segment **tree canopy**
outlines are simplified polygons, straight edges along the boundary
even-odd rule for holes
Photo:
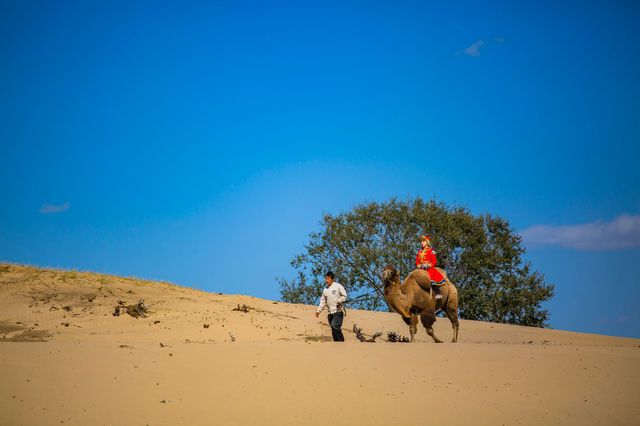
[[[403,201],[393,199],[385,203],[369,202],[354,206],[351,210],[335,216],[326,213],[322,219],[319,231],[311,233],[304,252],[294,257],[291,263],[298,276],[291,280],[279,279],[282,300],[286,302],[316,304],[324,286],[324,273],[330,269],[336,274],[336,280],[345,286],[349,294],[349,307],[372,310],[388,310],[382,294],[381,270],[388,262],[397,267],[404,278],[415,268],[415,261],[421,235],[428,235],[437,254],[438,266],[446,270],[449,278],[458,288],[460,301],[460,318],[541,327],[545,326],[550,313],[540,305],[553,297],[554,285],[545,283],[543,275],[532,269],[530,262],[523,261],[522,256],[525,252],[521,238],[505,219],[488,214],[474,216],[466,207],[452,206],[433,200],[416,199]]]

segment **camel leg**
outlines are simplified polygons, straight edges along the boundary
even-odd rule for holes
[[[453,343],[457,342],[457,339],[459,327],[459,323],[457,313],[457,309],[453,308],[454,309],[447,307],[449,308],[445,309],[445,313],[452,325],[453,331],[453,336],[452,341]]]
[[[403,319],[408,326],[409,326],[410,332],[410,339],[412,343],[414,341],[414,337],[417,331],[418,316],[415,314],[411,314],[411,316],[406,318],[404,316]]]
[[[421,321],[426,330],[427,334],[432,337],[435,342],[438,343],[442,343],[443,341],[437,338],[434,333],[432,326],[436,319],[435,317],[435,313],[422,313],[421,316]]]

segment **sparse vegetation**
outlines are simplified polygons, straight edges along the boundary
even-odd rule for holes
[[[137,319],[140,317],[146,318],[150,312],[147,306],[145,305],[143,300],[141,300],[136,304],[126,305],[121,300],[115,309],[113,316],[119,316],[125,313]]]
[[[403,336],[398,333],[391,331],[393,332],[388,332],[387,337],[388,341],[390,342],[394,342],[409,343],[411,340],[407,337]]]
[[[310,336],[312,335],[308,335],[304,337],[304,341],[309,343],[312,342],[329,342],[333,341],[332,337],[331,336],[323,335],[316,335]]]
[[[245,304],[240,305],[238,304],[236,308],[233,309],[233,311],[238,311],[242,312],[247,313],[250,311],[248,310],[253,310],[255,309]]]

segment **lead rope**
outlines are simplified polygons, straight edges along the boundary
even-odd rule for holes
[[[361,295],[357,297],[352,299],[348,299],[348,300],[344,302],[344,304],[351,303],[352,303],[361,299],[377,291],[377,289],[375,289],[367,293]]]
[[[343,303],[342,308],[343,313],[346,318],[347,312],[345,305],[347,305],[346,304],[355,302],[368,296],[377,291],[377,289],[374,289],[374,290],[356,297],[357,298],[349,299]]]

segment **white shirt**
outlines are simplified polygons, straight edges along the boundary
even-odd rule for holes
[[[317,308],[317,312],[319,313],[323,310],[326,305],[330,314],[334,314],[342,310],[342,305],[346,302],[347,298],[347,294],[345,288],[340,284],[334,281],[329,287],[325,287],[321,296],[319,304]]]

